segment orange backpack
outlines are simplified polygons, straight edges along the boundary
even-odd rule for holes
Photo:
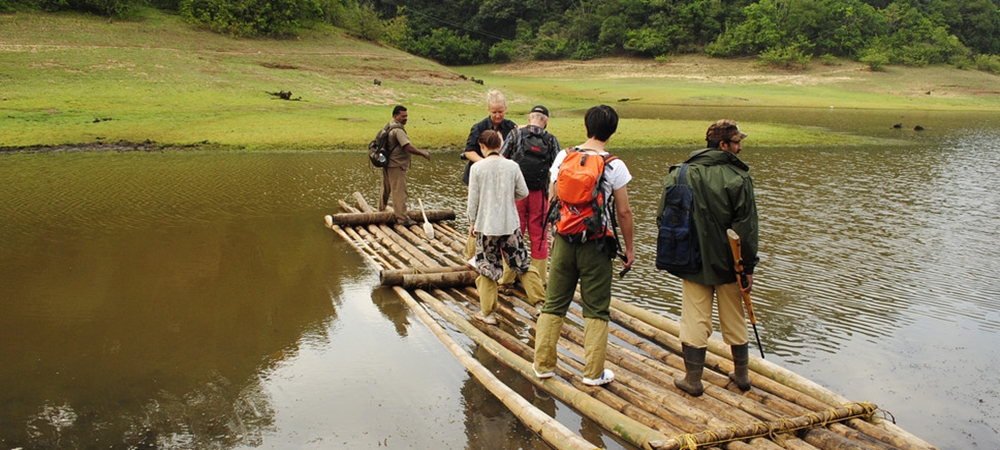
[[[560,166],[556,182],[556,195],[550,207],[548,221],[555,225],[556,232],[565,237],[571,242],[583,242],[613,235],[606,224],[607,204],[603,187],[605,180],[604,172],[609,162],[618,158],[614,156],[593,154],[577,148],[567,149],[567,155]]]

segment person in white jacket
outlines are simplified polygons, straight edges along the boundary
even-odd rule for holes
[[[480,312],[474,318],[491,325],[497,324],[495,311],[498,298],[498,288],[497,281],[503,273],[503,261],[518,274],[530,302],[537,303],[544,301],[544,289],[537,269],[531,266],[531,260],[525,245],[515,201],[528,196],[528,189],[518,163],[503,157],[500,153],[502,139],[500,134],[492,130],[484,130],[478,139],[484,158],[471,166],[468,196],[468,215],[470,222],[469,235],[475,238],[475,268],[479,273],[476,284],[480,299]]]

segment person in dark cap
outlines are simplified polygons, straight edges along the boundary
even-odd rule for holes
[[[547,280],[547,268],[549,252],[548,237],[544,225],[548,209],[548,193],[550,169],[560,148],[557,138],[546,130],[550,112],[545,106],[537,105],[532,108],[528,115],[528,125],[509,131],[500,150],[503,156],[518,163],[530,191],[527,197],[516,202],[522,231],[529,236],[531,250],[532,268],[538,272],[544,284]],[[540,303],[544,301],[544,291],[525,292],[532,303]],[[499,281],[501,286],[512,284],[516,275],[512,271],[507,270]]]
[[[753,286],[753,271],[758,262],[758,217],[752,180],[748,172],[750,168],[737,156],[742,150],[742,142],[748,135],[740,130],[735,121],[724,119],[712,123],[706,133],[707,148],[693,152],[687,159],[686,182],[692,187],[694,203],[694,222],[701,254],[702,266],[697,272],[678,275],[682,280],[682,306],[680,336],[686,374],[673,381],[678,388],[694,396],[702,395],[704,389],[701,379],[705,362],[708,339],[712,332],[713,295],[717,300],[718,315],[724,341],[731,346],[735,369],[729,376],[740,390],[746,391],[752,388],[748,373],[748,333],[741,290],[749,293]],[[733,229],[741,237],[743,265],[746,275],[746,285],[742,287],[737,281],[732,253],[726,229]],[[680,165],[671,166],[665,182],[668,186],[676,184]],[[657,218],[662,215],[664,207],[661,201]]]

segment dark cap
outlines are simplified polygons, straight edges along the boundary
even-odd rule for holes
[[[549,112],[547,108],[546,107],[541,105],[536,105],[538,106],[535,106],[531,109],[530,113],[540,113],[546,116],[547,117],[549,116]]]
[[[711,124],[706,133],[706,141],[729,141],[738,136],[741,140],[749,135],[740,131],[735,121],[728,119],[721,119]]]

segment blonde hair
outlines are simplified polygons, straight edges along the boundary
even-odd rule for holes
[[[506,99],[503,93],[496,89],[492,89],[487,92],[486,98],[488,106],[502,106],[506,107],[507,103]]]

